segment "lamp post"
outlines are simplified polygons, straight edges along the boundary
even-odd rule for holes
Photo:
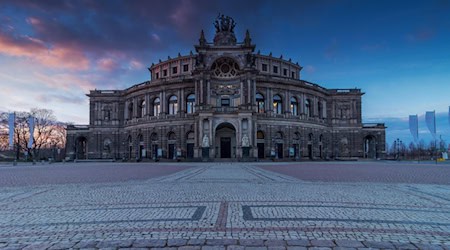
[[[397,154],[397,160],[400,160],[400,150],[402,149],[400,149],[402,142],[398,137],[395,142]]]

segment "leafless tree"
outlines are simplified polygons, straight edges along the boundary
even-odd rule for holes
[[[35,159],[39,157],[41,149],[46,148],[64,148],[65,146],[66,137],[65,124],[57,121],[52,110],[35,108],[30,110],[30,112],[15,112],[15,133],[14,142],[16,146],[17,156],[21,152],[27,152],[29,156]],[[8,134],[8,113],[2,113],[0,116],[0,132]],[[29,120],[30,116],[34,118],[33,144],[29,147],[28,143],[30,139],[30,133]],[[6,145],[8,148],[8,136],[2,136],[0,139],[1,140],[0,145]]]

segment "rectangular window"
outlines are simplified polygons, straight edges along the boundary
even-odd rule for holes
[[[267,64],[262,64],[262,71],[268,72],[267,71]]]
[[[184,65],[183,66],[183,72],[187,72],[189,70],[189,66],[190,65],[186,64]]]
[[[229,107],[230,105],[230,99],[226,98],[222,98],[221,101],[221,106],[224,107]]]
[[[273,66],[273,73],[277,74],[278,72],[278,67],[277,66]]]
[[[155,78],[158,79],[159,79],[159,73],[158,71],[155,75]]]
[[[287,73],[287,69],[283,69],[283,75],[285,76],[289,75]]]
[[[163,71],[163,75],[164,77],[167,76],[167,69],[164,69]]]
[[[291,73],[291,77],[295,79],[295,72],[293,70]]]
[[[178,72],[178,71],[177,67],[173,67],[172,70],[172,74],[177,74]]]

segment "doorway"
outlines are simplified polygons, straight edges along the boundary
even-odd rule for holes
[[[277,145],[277,156],[279,159],[283,158],[283,145],[284,144],[280,143],[275,144]]]
[[[229,123],[221,123],[216,129],[215,138],[215,142],[216,156],[220,158],[234,158],[236,154],[235,155],[236,143],[236,131],[233,125]]]
[[[264,143],[257,143],[258,153],[258,157],[259,159],[263,159],[265,155],[264,152],[265,148],[264,147]]]
[[[313,159],[312,145],[310,144],[308,144],[308,157],[309,159]]]
[[[231,158],[231,138],[229,137],[221,137],[220,140],[220,157],[223,158]]]

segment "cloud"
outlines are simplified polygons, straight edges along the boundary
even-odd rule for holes
[[[117,63],[117,61],[111,58],[102,58],[97,61],[97,66],[101,69],[107,71],[112,71],[117,69],[121,66]]]
[[[54,103],[52,104],[58,103],[62,103],[83,104],[87,103],[87,99],[85,96],[81,96],[77,94],[75,95],[54,94],[50,94],[46,93],[47,94],[40,94],[36,96],[36,100],[40,102],[49,104],[50,103]]]
[[[129,68],[132,70],[138,70],[144,68],[144,65],[142,63],[135,59],[132,59],[129,64]]]
[[[50,88],[54,91],[62,90],[63,91],[78,92],[83,91],[81,92],[87,93],[91,90],[96,88],[94,81],[97,77],[87,74],[71,74],[67,73],[47,74],[39,72],[34,73],[36,80],[40,82],[41,84]]]
[[[1,32],[0,33],[0,53],[16,57],[24,57],[32,61],[35,61],[48,67],[75,70],[86,70],[89,66],[89,60],[82,52],[70,48],[58,47],[48,48],[44,42],[38,38],[27,36],[19,36],[13,37]]]
[[[151,36],[155,42],[161,42],[161,39],[159,35],[155,33],[154,32]]]

